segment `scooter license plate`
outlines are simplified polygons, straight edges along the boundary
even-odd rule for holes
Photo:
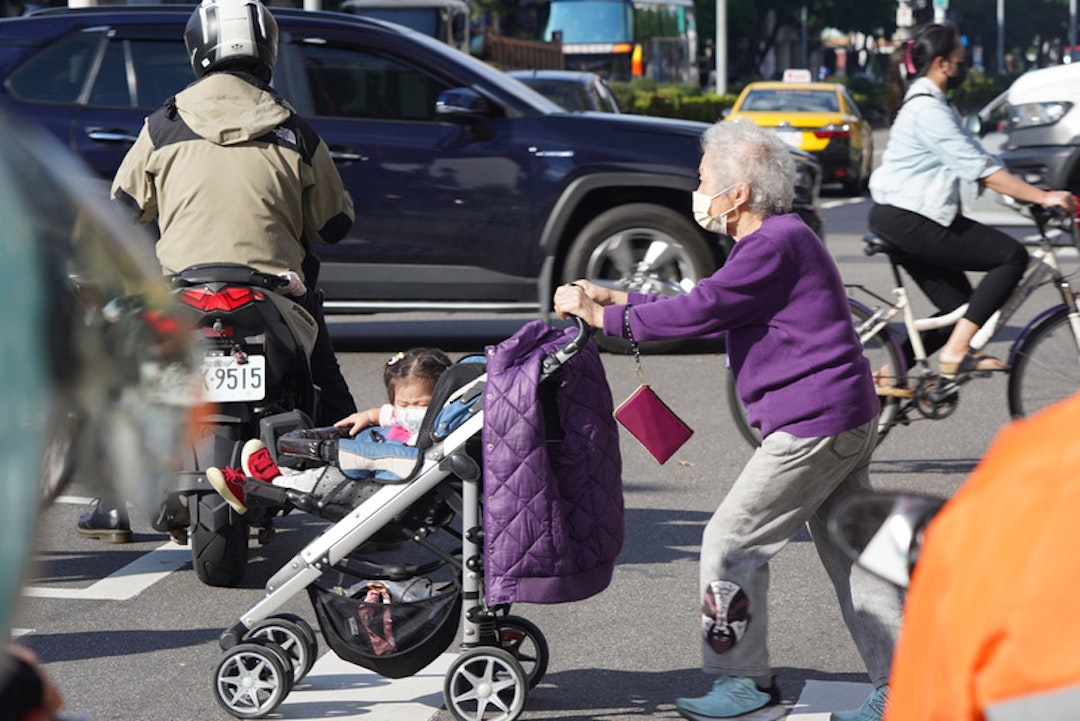
[[[264,399],[266,378],[265,369],[265,357],[260,355],[249,355],[242,364],[233,355],[206,355],[203,361],[203,400],[213,402],[258,401]]]

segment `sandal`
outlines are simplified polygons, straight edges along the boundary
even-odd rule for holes
[[[960,362],[940,362],[939,367],[939,372],[942,377],[951,380],[960,375],[977,374],[985,376],[992,372],[1007,372],[1011,370],[1010,366],[995,357],[973,351],[969,351]]]
[[[872,373],[873,382],[874,382],[876,395],[880,397],[910,398],[914,395],[912,390],[905,387],[901,379],[896,379],[891,372],[891,365],[887,364]],[[895,381],[897,385],[889,385]]]

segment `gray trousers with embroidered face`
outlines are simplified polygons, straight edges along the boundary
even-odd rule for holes
[[[853,564],[827,535],[827,522],[831,509],[848,494],[869,488],[868,466],[875,443],[876,421],[831,437],[799,438],[780,431],[769,435],[745,467],[704,530],[700,567],[703,637],[703,668],[706,673],[760,678],[772,673],[767,646],[769,562],[807,523],[819,556],[835,589],[842,614],[875,687],[887,682],[902,606],[902,591]]]

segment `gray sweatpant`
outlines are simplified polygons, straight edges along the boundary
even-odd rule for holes
[[[875,443],[876,421],[831,437],[799,438],[781,431],[770,434],[749,461],[705,528],[701,549],[700,590],[703,601],[703,668],[706,673],[761,678],[772,673],[767,646],[769,562],[807,523],[820,558],[834,586],[843,617],[875,687],[886,683],[901,615],[902,591],[853,564],[832,541],[827,532],[828,515],[835,504],[852,492],[869,488],[868,466]]]

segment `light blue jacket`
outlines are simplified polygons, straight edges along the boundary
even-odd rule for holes
[[[910,85],[901,108],[891,129],[880,167],[873,172],[869,184],[871,196],[876,203],[889,205],[917,213],[947,227],[951,225],[960,211],[960,180],[976,182],[1004,167],[1000,160],[983,149],[964,127],[955,109],[949,105],[941,89],[929,79],[921,77]]]

